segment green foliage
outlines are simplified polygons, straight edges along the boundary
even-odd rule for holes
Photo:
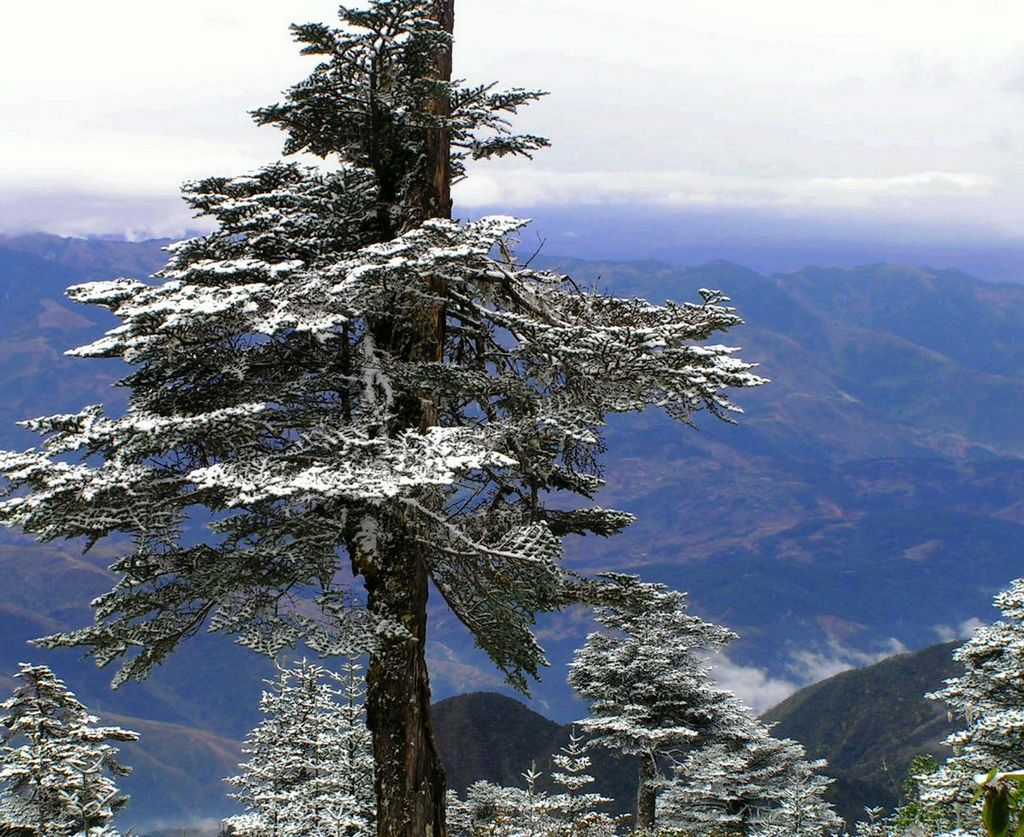
[[[903,795],[906,802],[894,812],[892,819],[897,826],[905,830],[916,824],[920,825],[937,826],[941,824],[942,815],[933,808],[922,805],[920,798],[920,776],[933,774],[939,768],[939,764],[931,754],[917,755],[911,763],[908,775],[903,783]]]
[[[982,799],[982,823],[989,837],[1024,837],[1024,771],[1005,773],[993,769],[979,781],[979,788],[974,800]]]
[[[940,763],[928,753],[914,757],[901,789],[905,802],[886,818],[879,817],[880,809],[868,809],[869,823],[859,823],[855,833],[864,837],[876,835],[902,835],[908,833],[934,835],[955,828],[956,812],[947,806],[937,806],[933,804],[924,804],[921,797],[922,780],[939,770]]]

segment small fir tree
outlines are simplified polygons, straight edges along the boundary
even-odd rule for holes
[[[817,772],[825,766],[824,760],[808,761],[803,745],[788,739],[776,739],[735,697],[723,702],[714,724],[705,734],[704,740],[674,766],[675,778],[666,787],[659,799],[659,821],[680,829],[694,837],[705,837],[725,833],[739,837],[826,837],[842,827],[842,821],[822,797],[832,780]]]
[[[555,770],[551,774],[552,783],[564,789],[550,797],[549,804],[553,816],[557,822],[550,833],[556,837],[610,837],[615,834],[617,824],[614,818],[597,809],[613,801],[609,798],[585,789],[594,782],[594,777],[588,774],[591,764],[583,734],[578,733],[574,727],[571,731],[569,743],[553,756]]]
[[[703,653],[720,648],[736,636],[728,629],[706,622],[686,612],[686,595],[657,584],[642,583],[634,576],[609,575],[603,593],[609,603],[597,607],[595,615],[604,630],[590,634],[570,666],[569,682],[580,696],[589,701],[590,716],[579,725],[594,735],[594,742],[640,758],[637,821],[639,830],[654,830],[657,792],[661,782],[659,759],[679,757],[716,724],[721,725],[730,694],[712,681]]]
[[[246,807],[246,813],[225,820],[225,827],[240,837],[363,837],[375,832],[374,769],[370,739],[363,712],[360,668],[350,660],[340,676],[303,659],[292,668],[280,668],[277,680],[268,682],[269,690],[263,693],[259,706],[266,717],[249,735],[243,750],[251,759],[242,765],[242,773],[226,781],[240,789],[231,796]]]
[[[122,728],[96,726],[97,720],[47,666],[23,664],[15,677],[21,681],[14,694],[0,705],[0,833],[31,834],[40,837],[102,836],[117,835],[110,821],[129,799],[117,789],[113,776],[125,776],[132,771],[117,760],[117,749],[109,741],[135,741],[139,734]]]
[[[788,786],[777,796],[775,805],[751,824],[750,837],[838,837],[845,822],[822,796],[831,780],[811,774],[806,783]]]

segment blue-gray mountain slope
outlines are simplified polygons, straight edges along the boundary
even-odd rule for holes
[[[796,683],[896,647],[920,648],[954,632],[970,617],[989,618],[991,595],[1022,571],[1017,547],[1024,534],[1024,437],[1020,432],[1024,393],[1024,286],[983,283],[960,273],[880,265],[854,269],[813,269],[767,277],[721,261],[686,271],[654,263],[562,262],[578,280],[625,295],[694,300],[699,286],[725,289],[748,323],[727,338],[760,362],[772,385],[742,395],[746,413],[735,428],[701,420],[696,433],[654,415],[620,417],[608,429],[607,488],[598,501],[636,513],[639,522],[618,539],[577,539],[568,545],[568,562],[587,571],[629,571],[691,591],[694,609],[736,628],[744,637],[730,653],[733,660]],[[46,660],[95,708],[237,741],[255,722],[260,678],[268,674],[268,664],[216,637],[194,640],[147,684],[109,693],[108,675],[66,653],[55,657],[25,646],[26,639],[86,621],[89,598],[106,589],[105,554],[81,556],[77,544],[34,545],[10,533],[0,540],[0,675],[10,675],[21,660]],[[63,358],[63,349],[89,341],[110,323],[98,311],[69,304],[60,294],[65,285],[91,278],[146,274],[163,263],[158,243],[73,242],[39,236],[0,242],[0,445],[22,449],[34,440],[12,424],[22,418],[124,397],[110,386],[119,374],[115,364]],[[436,697],[501,685],[455,620],[438,610],[432,655]],[[543,621],[540,634],[555,664],[533,693],[544,713],[565,722],[581,711],[568,694],[562,667],[589,628],[584,614],[572,611]],[[174,767],[147,756],[143,784],[175,776]],[[140,816],[160,815],[140,793],[133,806]]]

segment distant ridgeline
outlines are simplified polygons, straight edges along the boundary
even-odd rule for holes
[[[1024,402],[1024,286],[987,284],[956,272],[878,265],[854,269],[813,268],[768,278],[723,261],[684,271],[652,262],[600,263],[549,260],[546,266],[571,268],[574,277],[618,294],[694,301],[698,287],[722,288],[748,323],[729,335],[774,383],[738,396],[747,413],[735,428],[701,421],[701,433],[687,433],[656,414],[617,417],[611,428],[601,505],[636,513],[638,523],[615,539],[578,538],[567,542],[568,562],[587,571],[628,571],[691,593],[693,610],[742,634],[729,659],[797,684],[896,647],[920,648],[957,635],[968,619],[992,620],[991,596],[1019,574],[1018,545],[1024,538],[1024,439],[1018,430]],[[63,287],[86,279],[149,275],[165,261],[160,242],[81,241],[38,235],[0,239],[0,445],[26,449],[34,439],[14,426],[16,420],[112,400],[108,389],[120,373],[115,363],[67,359],[63,350],[90,341],[111,324],[97,311],[64,300]],[[144,763],[126,784],[160,782],[166,794],[137,794],[156,807],[138,814],[148,818],[176,816],[183,804],[217,816],[228,807],[216,778],[230,773],[239,756],[234,744],[255,724],[260,680],[270,672],[267,663],[217,637],[186,645],[150,682],[109,693],[109,675],[67,653],[44,656],[93,709],[133,717],[124,723],[143,733]],[[89,621],[88,600],[110,587],[103,571],[110,555],[83,555],[76,544],[37,545],[0,533],[0,686],[23,662],[43,659],[25,640]],[[435,621],[433,679],[436,698],[502,684],[455,619]],[[545,618],[541,636],[553,664],[533,694],[561,722],[582,714],[564,682],[564,664],[583,640],[589,623],[577,612]],[[185,741],[210,772],[210,781],[167,780],[172,740]],[[873,787],[864,797],[879,801],[880,776],[854,775]],[[805,739],[812,756],[829,755]]]
[[[944,703],[923,698],[925,693],[936,691],[946,679],[962,674],[962,668],[951,659],[958,642],[932,646],[917,652],[892,657],[865,668],[847,671],[802,689],[763,715],[763,720],[774,723],[773,735],[796,739],[805,745],[810,756],[828,760],[827,773],[837,780],[826,796],[849,824],[864,817],[865,806],[883,806],[890,809],[901,803],[901,790],[913,758],[927,753],[942,761],[950,752],[940,742],[959,725],[949,719]]]

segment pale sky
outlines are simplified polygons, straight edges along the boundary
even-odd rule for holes
[[[546,89],[552,94],[522,116],[521,128],[549,136],[555,145],[530,164],[519,160],[478,166],[456,192],[460,212],[630,203],[665,212],[696,207],[735,208],[792,216],[855,216],[978,227],[1015,236],[1024,230],[1024,11],[1015,0],[685,0],[457,0],[456,76]],[[286,29],[289,21],[335,20],[335,0],[178,0],[173,4],[124,0],[51,0],[36,4],[5,4],[0,35],[0,232],[41,229],[62,233],[179,234],[192,223],[176,196],[182,181],[207,175],[241,173],[277,158],[282,135],[253,124],[245,111],[278,100],[280,91],[306,74],[311,60],[299,57]]]

